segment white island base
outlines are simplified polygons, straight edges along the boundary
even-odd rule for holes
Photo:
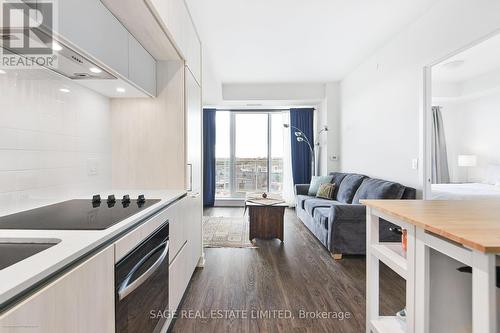
[[[436,214],[436,207],[420,202],[417,207],[409,201],[406,208],[400,205],[389,207],[380,201],[368,201],[362,202],[367,205],[367,319],[366,332],[389,333],[395,332],[420,333],[460,333],[464,332],[483,333],[498,333],[499,319],[500,290],[496,286],[496,267],[500,262],[497,256],[498,251],[493,243],[488,243],[492,237],[485,237],[485,244],[476,241],[482,238],[477,234],[470,239],[459,237],[453,229],[448,237],[440,236],[430,230],[437,231],[436,225],[446,228],[442,220],[428,220],[429,224],[421,222],[427,209]],[[406,303],[407,315],[406,321],[396,316],[379,316],[379,265],[381,261],[406,280]],[[379,219],[384,219],[401,227],[408,231],[408,248],[406,254],[402,249],[401,243],[387,243],[379,241]],[[463,219],[447,219],[448,223],[458,224],[460,230],[465,230],[468,226]],[[472,274],[457,271],[458,267],[472,266]],[[481,221],[470,221],[476,223],[473,230],[481,229]],[[495,228],[488,232],[498,232]]]

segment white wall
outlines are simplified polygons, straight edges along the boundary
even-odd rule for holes
[[[408,185],[422,188],[419,172],[411,168],[411,160],[420,156],[420,110],[422,102],[423,67],[437,61],[494,31],[500,29],[500,0],[441,0],[420,18],[402,31],[346,77],[341,84],[341,170],[352,172],[361,172],[368,175],[398,181]]]
[[[204,106],[211,105],[219,105],[222,101],[222,85],[220,80],[217,76],[215,70],[211,64],[213,63],[205,50],[204,44],[202,44],[202,102]]]
[[[492,71],[463,82],[459,84],[462,97],[478,97],[495,92],[500,92],[500,67],[499,69]]]
[[[340,145],[341,137],[340,133],[341,125],[341,111],[340,107],[341,103],[340,98],[340,84],[336,82],[325,84],[325,91],[327,107],[327,122],[329,129],[327,134],[326,147],[327,147],[326,166],[328,172],[336,171],[340,171],[340,151],[341,143]]]
[[[320,137],[317,136],[318,132],[325,126],[328,126],[328,104],[325,98],[316,108],[315,114],[314,139],[315,143],[319,143],[319,145],[315,145],[315,149],[316,157],[317,168],[319,175],[324,175],[328,174],[328,138],[327,133],[322,133]]]
[[[321,100],[325,98],[325,89],[323,83],[288,83],[258,84],[223,84],[222,88],[223,100],[251,101],[256,100],[262,101],[284,100],[295,100],[308,101]]]
[[[316,108],[315,116],[315,142],[319,140],[320,146],[316,147],[318,168],[320,174],[325,175],[340,168],[338,161],[331,160],[331,156],[338,156],[340,148],[340,94],[339,92],[340,86],[338,82],[325,83],[262,83],[240,84],[222,84],[223,102],[217,106],[229,105],[231,107],[248,107],[248,104],[260,104],[259,107],[271,106],[288,107],[297,107],[312,106]],[[329,132],[321,134],[321,137],[316,137],[318,133],[326,124],[329,128]]]
[[[443,101],[452,101],[474,99],[500,92],[500,68],[492,71],[485,73],[464,81],[452,82],[446,82],[438,81],[433,79],[432,84],[432,95],[434,104],[438,104]]]
[[[486,181],[488,172],[488,164],[500,164],[500,152],[497,147],[500,143],[500,138],[498,134],[497,125],[500,121],[500,74],[500,70],[493,70],[464,81],[452,82],[437,82],[433,80],[432,86],[433,104],[441,106],[445,134],[447,146],[448,160],[451,182],[458,182],[469,181],[480,182]],[[471,154],[477,156],[477,166],[469,168],[458,167],[458,154]]]
[[[477,167],[469,168],[469,181],[481,182],[486,180],[488,167],[489,163],[500,164],[500,136],[498,133],[498,124],[500,124],[500,93],[493,94],[474,99],[469,99],[462,101],[439,103],[442,107],[442,113],[447,146],[448,160],[451,180],[455,182],[466,181],[466,169],[457,166],[458,154],[471,154],[477,156]]]
[[[31,207],[49,200],[109,187],[111,176],[110,108],[108,99],[69,80],[47,71],[23,70],[0,75],[0,201],[3,209],[8,206],[15,210]],[[89,175],[88,169],[95,166],[98,175]],[[70,89],[70,93],[63,93],[58,90],[63,87]]]

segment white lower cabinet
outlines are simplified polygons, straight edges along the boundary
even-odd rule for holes
[[[186,199],[189,208],[188,211],[189,217],[188,215],[187,233],[188,255],[188,264],[189,270],[188,274],[190,278],[199,261],[203,254],[202,249],[202,201],[200,192],[195,194],[189,194]]]
[[[141,243],[146,238],[153,233],[167,221],[171,217],[169,208],[164,210],[153,216],[136,228],[128,233],[117,241],[115,243],[115,263],[119,262],[122,259],[131,251]]]
[[[174,313],[178,306],[183,296],[185,290],[190,280],[187,277],[187,270],[188,266],[187,259],[187,243],[185,243],[178,254],[176,258],[172,262],[169,267],[169,307],[170,313]]]
[[[186,198],[184,198],[172,204],[167,210],[167,214],[166,215],[169,221],[169,237],[170,243],[169,258],[169,262],[172,263],[182,247],[186,243],[187,239],[184,220],[186,220],[186,216],[188,208]]]
[[[133,230],[116,242],[59,277],[0,316],[0,333],[22,333],[26,332],[49,333],[86,333],[90,332],[115,333],[115,283],[114,279],[115,263],[152,232],[164,221],[169,220],[170,249],[169,282],[169,309],[172,313],[176,311],[202,254],[202,204],[200,195],[190,193]],[[162,330],[166,331],[171,322],[169,319]]]
[[[178,251],[173,250],[169,253],[170,257],[169,276],[169,310],[171,315],[175,314],[183,297],[195,269],[202,254],[202,231],[201,227],[202,219],[202,210],[201,195],[188,194],[186,197],[179,201],[171,213],[172,219],[169,219],[170,227],[170,238],[171,244],[175,244],[182,243]],[[166,331],[171,322],[170,318],[165,325],[163,331]],[[175,238],[180,236],[180,240]]]
[[[110,246],[63,275],[5,313],[0,316],[0,333],[9,333],[34,332],[41,333],[86,333],[90,332],[115,333],[114,306],[114,247]]]

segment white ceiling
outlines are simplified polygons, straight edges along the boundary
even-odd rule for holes
[[[484,74],[494,72],[500,68],[500,34],[498,34],[450,58],[434,66],[432,70],[432,77],[435,82],[445,82],[456,83],[469,80]],[[462,65],[455,67],[451,67],[446,65],[457,61],[463,61]]]
[[[209,63],[215,75],[224,83],[289,82],[323,82],[339,80],[386,41],[432,6],[436,0],[259,0],[186,0],[204,45],[204,61]]]

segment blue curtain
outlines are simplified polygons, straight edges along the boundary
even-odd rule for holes
[[[216,109],[203,109],[203,173],[204,177],[203,182],[203,196],[204,206],[214,206],[216,181],[216,161],[215,156],[216,134]]]
[[[296,129],[292,127],[298,128],[304,133],[313,146],[314,142],[313,134],[314,128],[313,122],[314,120],[314,108],[303,108],[301,109],[290,109],[291,150],[292,172],[293,180],[294,184],[305,184],[310,183],[312,174],[311,157],[311,153],[308,145],[304,142],[298,142],[295,135]]]

